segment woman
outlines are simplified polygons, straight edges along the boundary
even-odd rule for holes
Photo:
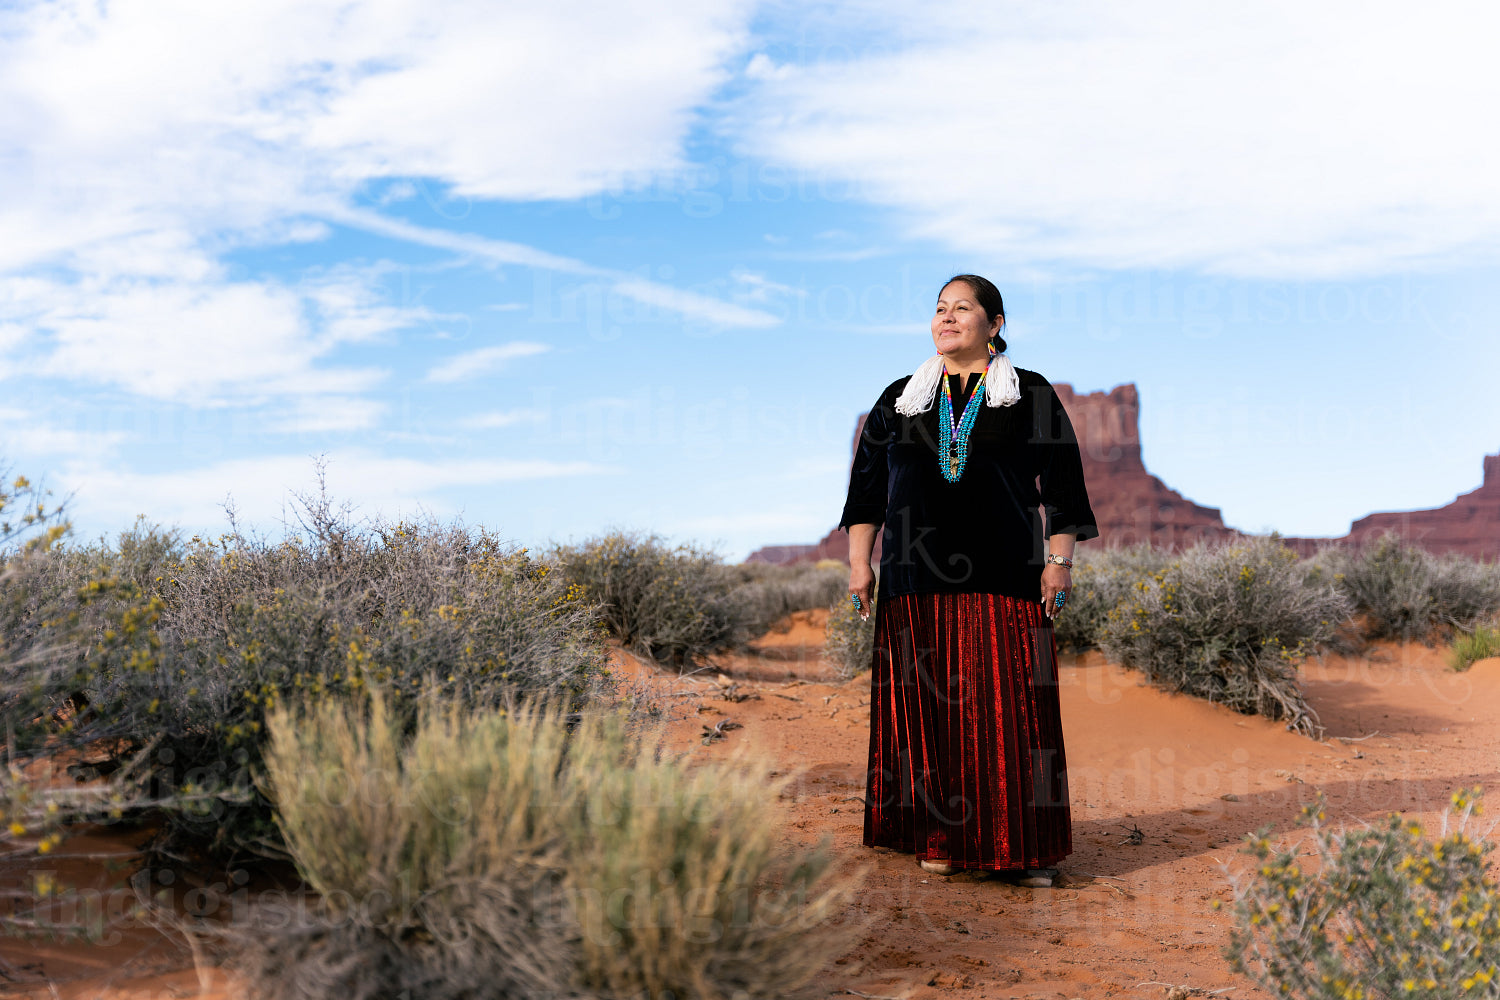
[[[871,560],[877,530],[882,525],[864,844],[915,853],[926,871],[946,876],[960,870],[992,871],[1026,886],[1050,886],[1059,861],[1072,851],[1052,620],[1066,606],[1074,541],[1097,537],[1072,425],[1051,385],[1039,374],[1012,366],[1005,354],[1003,300],[992,282],[975,275],[958,275],[942,287],[930,327],[937,355],[886,388],[868,414],[859,440],[841,525],[850,531],[850,600],[867,615],[875,581]]]

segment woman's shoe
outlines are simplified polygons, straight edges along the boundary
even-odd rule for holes
[[[948,876],[954,874],[956,870],[951,864],[945,861],[925,860],[921,860],[920,867],[925,871],[937,875]]]
[[[1035,888],[1051,888],[1058,875],[1057,869],[1028,869],[1021,873],[1015,882],[1019,886]]]
[[[1032,888],[1051,888],[1058,876],[1058,869],[1019,869],[999,870],[992,872],[992,877],[1002,880],[1013,885]]]

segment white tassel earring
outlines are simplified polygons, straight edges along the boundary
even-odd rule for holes
[[[913,416],[924,413],[932,407],[945,369],[943,355],[935,355],[919,366],[894,404],[894,410],[905,416]],[[1019,381],[1015,368],[1005,353],[992,354],[985,376],[985,405],[992,407],[1009,406],[1020,402]]]
[[[986,374],[986,405],[992,407],[1009,406],[1020,401],[1019,382],[1015,368],[1007,356],[1001,352],[992,356]]]

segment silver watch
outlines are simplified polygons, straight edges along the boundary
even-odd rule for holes
[[[1045,561],[1049,564],[1055,564],[1063,566],[1067,568],[1071,568],[1073,564],[1071,559],[1052,553],[1048,553]]]

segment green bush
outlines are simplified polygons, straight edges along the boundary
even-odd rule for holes
[[[825,631],[825,658],[833,664],[838,678],[848,680],[871,669],[873,664],[876,615],[871,607],[868,620],[864,620],[849,601],[846,578],[842,600],[835,600],[831,605]]]
[[[657,535],[616,532],[572,546],[556,546],[548,557],[571,584],[581,587],[589,599],[602,605],[605,622],[624,645],[641,655],[684,668],[711,654],[740,647],[770,626],[767,616],[786,614],[781,599],[767,600],[768,590],[752,578],[759,570],[728,566],[712,552],[686,545],[671,548]]]
[[[746,619],[748,635],[753,638],[764,634],[795,612],[827,607],[845,593],[849,571],[847,566],[812,566],[802,565],[788,566],[742,563],[728,567],[732,586],[730,596]]]
[[[1363,616],[1363,630],[1370,639],[1430,640],[1435,632],[1445,627],[1472,630],[1476,624],[1500,611],[1500,565],[1481,562],[1458,555],[1436,556],[1391,534],[1387,534],[1375,541],[1356,548],[1336,547],[1322,550],[1314,560],[1332,574],[1337,585],[1352,603],[1354,612]]]
[[[1174,563],[1136,584],[1131,598],[1108,613],[1102,645],[1107,654],[1125,666],[1142,671],[1153,684],[1228,705],[1236,710],[1285,720],[1289,728],[1315,735],[1321,729],[1297,682],[1297,668],[1308,652],[1331,639],[1338,623],[1348,616],[1348,601],[1312,567],[1305,565],[1273,535],[1229,543],[1197,545],[1181,554]]]
[[[236,935],[236,965],[257,997],[279,1000],[318,1000],[331,994],[356,1000],[411,996],[447,1000],[553,994],[571,980],[580,949],[563,907],[561,831],[576,808],[573,789],[557,779],[564,762],[566,730],[556,704],[467,713],[454,703],[426,702],[410,739],[377,693],[363,708],[326,700],[302,713],[279,707],[269,715],[265,775],[283,839],[304,881],[318,896],[310,905],[261,904]]]
[[[827,842],[814,849],[787,847],[779,813],[767,808],[790,779],[771,777],[770,762],[716,761],[694,767],[659,754],[660,728],[636,728],[620,713],[585,713],[570,736],[555,706],[531,704],[498,711],[429,706],[408,738],[375,698],[369,711],[326,703],[307,713],[273,712],[266,774],[289,849],[320,902],[301,913],[270,910],[251,922],[242,937],[241,966],[261,997],[288,1000],[336,995],[354,1000],[381,997],[476,998],[522,996],[782,997],[850,944],[856,927],[836,921],[864,875],[835,872]]]
[[[772,759],[744,757],[689,766],[660,756],[658,735],[625,733],[618,715],[585,718],[586,735],[570,753],[584,806],[582,819],[566,827],[570,845],[569,880],[582,935],[582,986],[596,994],[621,997],[780,998],[790,994],[855,941],[862,927],[842,914],[856,896],[866,871],[842,872],[827,836],[813,849],[788,844],[783,817],[768,809],[796,776],[773,777]]]
[[[1235,921],[1226,955],[1235,970],[1251,977],[1273,995],[1310,1000],[1413,997],[1420,1000],[1500,996],[1500,887],[1486,874],[1486,857],[1493,846],[1470,829],[1478,791],[1457,793],[1437,835],[1430,839],[1421,825],[1394,813],[1381,824],[1335,834],[1322,827],[1322,802],[1306,810],[1312,821],[1311,851],[1305,843],[1278,853],[1263,833],[1252,838],[1248,849],[1259,862],[1258,870],[1236,888]]]
[[[1109,613],[1133,595],[1137,584],[1157,574],[1173,561],[1173,554],[1168,550],[1140,544],[1128,547],[1095,549],[1084,545],[1076,554],[1072,575],[1073,585],[1065,609],[1055,620],[1055,635],[1060,650],[1082,651],[1102,645]]]
[[[0,700],[13,729],[12,753],[22,757],[74,752],[106,757],[104,769],[132,761],[133,800],[152,801],[178,789],[196,798],[207,788],[220,791],[217,801],[167,811],[169,841],[186,839],[219,851],[257,845],[275,836],[268,807],[249,779],[259,764],[266,711],[289,701],[312,703],[377,686],[388,693],[392,710],[412,716],[417,691],[435,683],[449,700],[471,705],[496,704],[510,690],[560,695],[581,706],[607,684],[605,638],[594,607],[549,568],[484,531],[433,523],[388,525],[358,530],[325,506],[310,509],[311,534],[274,543],[235,535],[210,543],[139,525],[113,545],[28,551],[8,562],[0,611]]]
[[[1475,661],[1500,655],[1500,628],[1477,626],[1473,632],[1460,635],[1454,639],[1450,649],[1450,663],[1454,670],[1467,670]]]
[[[1500,612],[1500,563],[1478,561],[1463,555],[1450,553],[1436,558],[1436,570],[1432,593],[1437,609],[1437,618],[1442,625],[1460,629],[1471,629],[1479,622]]]

